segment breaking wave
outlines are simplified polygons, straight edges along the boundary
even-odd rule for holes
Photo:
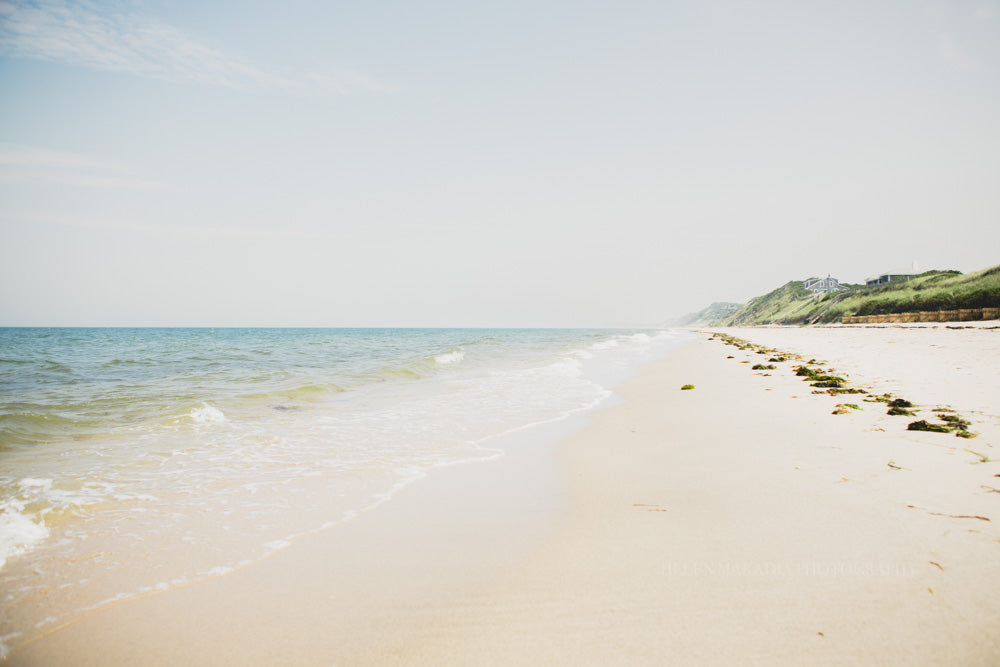
[[[460,362],[465,358],[464,350],[458,349],[434,357],[435,361],[440,364],[452,364]]]

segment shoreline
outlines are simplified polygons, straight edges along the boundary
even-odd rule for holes
[[[556,450],[566,437],[586,427],[592,414],[621,401],[610,388],[599,405],[576,408],[557,418],[525,425],[487,438],[475,446],[487,455],[438,466],[393,491],[392,496],[342,522],[305,534],[283,548],[217,576],[204,578],[115,600],[14,647],[9,664],[105,664],[109,661],[172,665],[178,660],[237,661],[231,649],[214,656],[217,641],[256,647],[242,656],[241,661],[261,661],[261,648],[251,640],[283,626],[290,634],[267,649],[268,660],[281,661],[291,652],[326,665],[330,647],[350,662],[362,660],[389,616],[405,624],[429,600],[489,579],[502,564],[523,556],[549,537],[565,509],[565,480],[556,463]],[[270,615],[243,591],[269,589],[268,598],[296,597],[297,609],[289,615],[287,601],[279,616]],[[312,627],[311,609],[319,609],[320,622],[340,626],[303,636],[296,628]],[[171,644],[181,634],[203,647],[195,654]],[[227,627],[233,618],[241,618],[239,632]],[[315,639],[320,647],[310,654],[302,651]],[[315,590],[306,590],[309,577],[320,584]],[[188,619],[186,609],[200,609],[198,617]]]
[[[489,577],[505,563],[524,556],[548,537],[565,508],[563,496],[565,481],[556,466],[555,449],[566,436],[586,426],[589,413],[583,412],[519,432],[501,434],[487,444],[501,454],[439,467],[394,492],[391,499],[327,529],[306,536],[267,556],[221,576],[196,580],[165,591],[131,597],[103,607],[15,648],[7,664],[213,664],[282,663],[329,664],[331,652],[349,664],[368,661],[369,646],[377,644],[386,624],[410,624],[430,599],[446,598]],[[258,638],[267,636],[272,643],[262,647]]]
[[[753,351],[736,351],[702,334],[699,339],[648,365],[617,389],[624,401],[589,414],[589,424],[553,448],[513,447],[506,457],[488,464],[447,469],[401,492],[396,501],[233,575],[113,607],[31,644],[12,656],[11,664],[218,663],[281,661],[308,664],[723,663],[824,662],[995,663],[1000,655],[1000,603],[989,595],[1000,586],[1000,495],[980,488],[1000,485],[1000,463],[979,464],[964,448],[995,452],[1000,424],[996,411],[976,410],[973,427],[980,437],[967,442],[944,434],[907,432],[902,418],[886,416],[883,404],[866,404],[856,414],[830,415],[840,397],[812,394],[787,364],[764,375],[739,362],[760,359]],[[977,357],[984,377],[999,371],[998,354]],[[878,331],[866,337],[873,354],[884,348]],[[834,366],[854,382],[862,369]],[[983,404],[1000,405],[1000,395],[982,395]],[[933,401],[914,386],[907,397]],[[756,329],[738,329],[734,335],[749,339]],[[978,350],[966,344],[963,354],[976,359]],[[951,401],[959,411],[968,409],[956,394]],[[958,388],[968,379],[958,375],[949,382]]]
[[[346,333],[278,331],[231,333],[226,362],[234,367],[213,380],[215,389],[194,388],[196,409],[177,398],[186,384],[199,385],[203,363],[193,363],[192,376],[164,389],[161,404],[177,404],[178,423],[135,419],[135,438],[113,433],[96,438],[66,436],[66,444],[30,446],[8,455],[5,513],[31,528],[44,525],[45,533],[19,553],[17,541],[4,540],[0,550],[16,554],[0,577],[7,608],[0,622],[0,657],[102,609],[232,573],[264,559],[298,541],[326,531],[384,504],[412,483],[422,484],[448,466],[501,456],[505,446],[551,430],[553,443],[563,436],[562,426],[550,429],[548,424],[579,424],[587,412],[610,403],[610,387],[687,334],[676,332],[560,331],[468,332],[435,331]],[[248,394],[247,369],[277,350],[294,381],[265,382]],[[142,337],[151,347],[166,349],[192,335],[203,335],[206,349],[218,344],[215,336],[184,331]],[[89,368],[90,355],[66,353],[69,367]],[[319,362],[339,348],[344,367],[332,370]],[[107,355],[129,360],[129,352],[110,339]],[[105,403],[126,404],[129,397],[111,389]],[[145,365],[123,362],[123,379],[133,367],[143,376]],[[343,376],[347,391],[326,382],[332,376]],[[364,375],[374,365],[390,379]],[[300,369],[318,354],[315,372]],[[152,381],[140,393],[159,395]],[[63,401],[72,406],[72,386]],[[114,431],[115,416],[105,420]],[[229,402],[222,394],[239,394]]]

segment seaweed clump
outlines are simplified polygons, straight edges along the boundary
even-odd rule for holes
[[[957,415],[951,414],[940,414],[939,418],[950,425],[954,430],[967,430],[970,425],[971,427],[971,422]]]
[[[692,390],[696,387],[692,384],[686,384],[681,387],[681,390]]]
[[[842,387],[845,381],[842,377],[826,374],[820,369],[816,369],[805,366],[798,366],[795,370],[796,376],[804,377],[811,382],[813,387]]]
[[[858,389],[845,386],[847,381],[842,377],[826,374],[821,368],[811,368],[805,365],[801,365],[795,368],[795,374],[811,382],[811,386],[819,388],[812,393],[827,393],[831,395],[848,394],[868,394],[865,390]]]
[[[772,364],[767,365],[763,364],[755,364],[752,368],[752,370],[774,370],[777,368]]]
[[[908,409],[914,406],[909,400],[899,398],[893,400],[888,403],[889,407],[887,414],[893,416],[914,416],[914,412]]]
[[[848,414],[852,410],[862,410],[857,404],[849,403],[840,403],[842,404],[837,404],[836,409],[830,414]]]
[[[977,435],[967,430],[972,423],[957,415],[944,414],[940,415],[941,423],[929,423],[925,420],[921,420],[913,422],[908,425],[907,430],[949,433],[954,432],[956,437],[967,438],[973,438]]]
[[[925,420],[920,420],[909,423],[906,430],[915,431],[938,432],[946,433],[951,431],[946,424],[935,424],[929,423]]]
[[[813,390],[812,394],[827,394],[837,396],[835,395],[848,394],[867,394],[865,390],[849,387],[833,387],[826,389],[821,389]]]

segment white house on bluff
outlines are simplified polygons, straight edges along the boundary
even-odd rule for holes
[[[804,282],[804,288],[814,293],[820,293],[835,292],[848,289],[839,285],[838,279],[833,278],[828,275],[826,278],[816,278],[808,280]]]

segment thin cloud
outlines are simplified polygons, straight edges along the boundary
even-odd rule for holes
[[[24,2],[0,1],[0,53],[15,57],[66,63],[177,82],[187,82],[238,89],[277,87],[305,90],[319,89],[340,95],[393,92],[388,86],[363,73],[348,69],[338,68],[312,73],[302,77],[284,77],[256,68],[197,41],[174,27],[151,17],[104,10],[84,0],[31,0]]]
[[[166,187],[163,183],[137,178],[121,167],[83,154],[24,145],[7,143],[0,143],[0,184],[11,185],[52,185],[86,187],[138,189],[156,189]]]
[[[199,43],[171,26],[148,17],[99,11],[88,2],[49,0],[17,3],[0,0],[0,51],[15,57],[70,63],[99,69],[122,72],[174,81],[190,81],[211,85],[240,88],[266,84],[281,84],[281,79],[228,57],[218,51]]]
[[[31,146],[8,143],[0,143],[0,165],[5,166],[32,167],[44,167],[77,169],[82,168],[95,168],[104,169],[113,168],[110,164],[85,155],[66,151],[61,151]]]

